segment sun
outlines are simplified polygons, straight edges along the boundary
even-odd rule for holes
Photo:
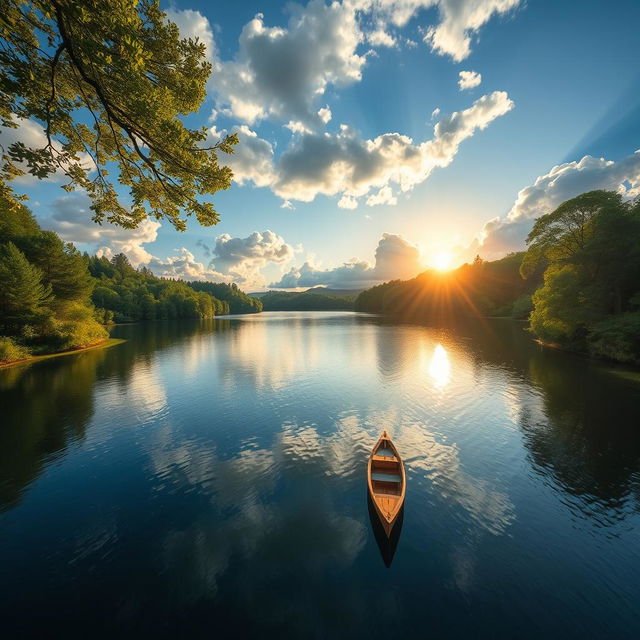
[[[434,255],[431,261],[431,265],[436,269],[440,271],[446,271],[450,269],[453,257],[450,252],[445,251],[441,251]]]

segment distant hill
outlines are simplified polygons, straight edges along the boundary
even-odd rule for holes
[[[259,298],[262,303],[264,311],[322,311],[351,310],[354,308],[355,296],[346,297],[346,295],[340,296],[325,294],[326,289],[320,289],[323,293],[316,293],[317,289],[313,289],[309,291],[297,292],[290,292],[270,291],[263,294]]]
[[[325,287],[320,286],[311,288],[305,291],[305,293],[309,293],[325,295],[336,297],[340,297],[353,298],[357,297],[364,289],[333,289]]]
[[[333,289],[321,286],[317,286],[300,292],[288,292],[273,290],[257,292],[253,292],[246,294],[255,298],[261,298],[270,293],[279,293],[292,294],[309,293],[315,295],[321,295],[342,298],[351,298],[355,299],[364,289]]]

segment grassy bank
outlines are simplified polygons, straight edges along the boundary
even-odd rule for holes
[[[18,365],[27,364],[46,359],[77,354],[81,352],[101,348],[107,348],[126,342],[122,339],[109,338],[84,347],[62,351],[61,352],[38,355],[34,355],[8,362],[0,363],[0,369]]]

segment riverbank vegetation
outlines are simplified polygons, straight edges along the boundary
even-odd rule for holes
[[[355,309],[360,311],[407,316],[441,322],[462,315],[499,315],[528,320],[531,332],[541,340],[567,349],[627,363],[640,364],[640,201],[626,202],[616,192],[592,191],[572,199],[537,220],[527,240],[527,252],[514,253],[500,260],[487,262],[479,258],[448,273],[428,271],[409,281],[392,281],[364,291],[356,298]]]
[[[65,244],[54,232],[42,230],[26,207],[11,198],[0,196],[0,280],[3,292],[0,298],[0,362],[19,360],[31,354],[73,349],[97,343],[109,337],[106,329],[96,320],[90,300],[93,283],[82,254],[70,244]]]
[[[105,326],[114,322],[150,321],[177,318],[210,318],[220,314],[256,312],[262,309],[261,302],[246,295],[235,285],[207,283],[189,283],[159,278],[146,268],[135,269],[123,253],[109,259],[80,253],[72,244],[63,242],[54,232],[42,230],[27,207],[8,195],[0,195],[0,281],[3,287],[0,302],[0,363],[19,361],[35,355],[78,350],[104,342],[109,337]]]
[[[115,322],[119,323],[162,320],[180,318],[210,318],[217,314],[228,313],[228,305],[206,294],[198,294],[188,287],[185,283],[158,278],[146,267],[135,269],[124,254],[119,254],[110,259],[94,257],[88,258],[88,269],[95,282],[92,297],[98,315],[104,323]]]

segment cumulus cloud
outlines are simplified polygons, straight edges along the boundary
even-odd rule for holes
[[[223,161],[232,168],[236,182],[268,187],[289,205],[295,200],[309,202],[319,195],[339,196],[338,207],[348,209],[356,209],[360,198],[364,198],[367,205],[396,204],[397,192],[406,192],[429,177],[434,168],[450,165],[461,143],[513,108],[513,103],[506,92],[497,91],[477,99],[468,109],[443,117],[435,124],[433,139],[417,144],[409,137],[398,133],[387,133],[372,139],[363,139],[352,129],[343,124],[337,133],[320,133],[309,131],[303,125],[289,146],[276,161],[272,144],[259,137],[245,125],[233,129],[242,139],[236,153],[225,156]],[[224,133],[214,126],[210,130],[208,142],[217,142]]]
[[[207,265],[196,260],[194,254],[184,247],[179,249],[175,255],[162,259],[153,256],[147,264],[155,274],[165,277],[189,280],[206,280],[220,282],[234,282],[245,288],[259,288],[265,285],[265,278],[261,270],[271,264],[282,265],[292,259],[295,254],[295,249],[276,233],[267,230],[262,232],[254,232],[246,237],[233,237],[228,234],[220,234],[211,247],[200,239],[197,244],[203,252],[210,259]]]
[[[372,11],[382,19],[387,20],[397,26],[404,26],[418,11],[435,7],[438,11],[438,23],[431,25],[423,26],[424,41],[436,53],[449,56],[458,62],[466,58],[471,52],[472,39],[487,22],[495,15],[505,14],[521,4],[521,0],[351,0],[351,4],[368,11]]]
[[[285,242],[284,238],[269,230],[262,232],[254,232],[245,238],[233,237],[228,234],[223,234],[217,237],[213,251],[213,261],[219,270],[230,273],[241,268],[260,268],[269,263],[281,264],[291,259],[295,253],[292,246]]]
[[[325,107],[319,109],[317,113],[318,116],[323,123],[326,124],[332,119],[332,113],[329,107],[325,105]]]
[[[307,260],[301,267],[293,267],[277,282],[270,284],[274,288],[314,287],[320,285],[336,288],[352,289],[369,287],[386,280],[411,278],[425,268],[420,262],[418,248],[399,235],[384,233],[377,246],[374,264],[354,258],[340,266],[332,269],[323,269]]]
[[[266,281],[260,270],[270,264],[282,265],[294,256],[295,250],[277,234],[267,230],[262,232],[255,231],[245,238],[235,238],[226,233],[218,236],[212,248],[200,239],[197,244],[210,261],[206,264],[197,261],[193,253],[184,247],[177,250],[175,255],[163,259],[152,256],[146,261],[149,267],[156,275],[168,278],[187,280],[209,280],[215,282],[233,282],[245,288],[262,288]]]
[[[463,71],[465,70],[459,72],[459,77],[458,84],[460,91],[464,90],[471,89],[480,85],[482,80],[482,77],[480,73],[473,71]]]
[[[220,157],[220,161],[232,169],[234,181],[241,185],[247,182],[252,182],[255,186],[262,187],[269,186],[274,182],[275,178],[273,167],[273,160],[274,152],[272,144],[266,140],[261,138],[246,125],[232,127],[231,133],[238,134],[239,144],[234,147],[234,152]],[[205,142],[205,146],[219,142],[228,133],[226,130],[218,131],[217,127],[213,126],[209,129],[208,136]]]
[[[229,283],[233,282],[233,277],[228,274],[224,274],[207,267],[202,263],[196,260],[194,254],[187,249],[183,247],[177,250],[177,255],[170,256],[163,260],[157,257],[152,256],[147,265],[156,275],[163,277],[174,279],[181,279],[189,281],[200,280]]]
[[[480,235],[480,249],[484,255],[495,255],[523,248],[526,237],[533,225],[534,219],[555,209],[563,202],[584,192],[600,189],[617,191],[625,197],[630,198],[640,195],[640,150],[616,162],[585,155],[581,160],[561,164],[554,167],[547,173],[539,176],[533,184],[520,190],[512,208],[505,218],[494,218],[486,223]]]
[[[175,255],[163,259],[153,256],[148,262],[149,268],[157,275],[169,278],[191,280],[204,280],[229,283],[234,282],[245,288],[262,288],[266,282],[261,270],[271,264],[282,265],[292,259],[297,251],[280,236],[269,230],[261,232],[254,232],[246,237],[233,237],[228,234],[219,234],[212,247],[200,239],[196,244],[210,260],[207,264],[197,261],[193,253],[183,247],[177,250]]]
[[[397,46],[397,40],[386,30],[386,26],[382,20],[379,19],[374,29],[366,34],[366,38],[368,43],[374,46],[382,47],[389,47],[389,48]]]
[[[265,118],[302,122],[309,126],[320,125],[322,121],[315,106],[317,99],[324,94],[328,86],[344,86],[359,81],[366,56],[356,53],[357,46],[363,40],[354,9],[346,3],[334,2],[327,5],[323,0],[312,0],[304,7],[294,4],[287,28],[265,26],[263,14],[258,14],[243,28],[240,36],[238,53],[233,60],[220,63],[215,85],[217,105],[219,109],[249,124]]]
[[[435,26],[428,27],[425,33],[424,40],[434,51],[442,55],[448,55],[458,62],[468,57],[471,52],[472,37],[477,34],[481,27],[489,21],[494,15],[506,13],[520,5],[520,0],[439,0],[437,4],[441,22]]]
[[[339,207],[354,208],[358,198],[366,196],[369,205],[393,202],[396,193],[408,191],[426,179],[436,167],[446,167],[453,159],[461,143],[479,130],[486,128],[490,122],[512,109],[513,103],[505,92],[498,91],[478,99],[470,108],[442,118],[435,126],[433,139],[417,144],[408,136],[397,133],[387,133],[372,139],[363,139],[353,130],[343,125],[338,133],[308,133],[300,135],[280,157],[274,172],[276,178],[271,186],[275,194],[286,200],[312,201],[317,195],[340,196]]]
[[[134,266],[149,262],[153,256],[143,246],[156,240],[160,222],[146,219],[135,229],[126,229],[106,222],[99,225],[92,221],[93,212],[90,208],[90,201],[87,195],[78,193],[57,198],[51,205],[52,215],[40,221],[45,228],[55,231],[64,241],[93,245],[98,255],[103,255],[109,258],[118,253],[125,253]]]
[[[366,203],[369,206],[374,206],[384,204],[393,205],[397,204],[397,198],[393,194],[392,190],[389,186],[385,186],[380,189],[377,193],[372,195],[367,198]]]
[[[217,109],[248,124],[268,118],[284,122],[300,123],[312,130],[320,128],[323,122],[316,105],[329,87],[343,87],[360,81],[370,51],[363,50],[363,46],[384,47],[398,47],[398,41],[389,30],[393,27],[401,27],[422,10],[437,8],[437,18],[434,24],[425,24],[422,28],[424,40],[434,52],[461,61],[469,55],[473,38],[494,15],[504,14],[519,5],[521,0],[346,0],[327,3],[323,0],[312,0],[305,6],[294,4],[290,6],[291,16],[286,26],[268,26],[263,15],[259,13],[243,27],[239,38],[238,51],[232,60],[215,60],[216,75],[212,88],[215,94]],[[205,17],[196,11],[174,11],[169,14],[185,34],[198,35],[215,54],[215,44]]]

